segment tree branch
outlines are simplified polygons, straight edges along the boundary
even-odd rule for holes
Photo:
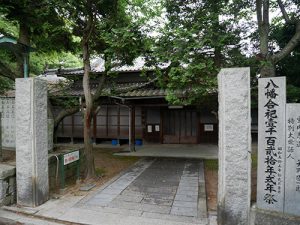
[[[259,30],[262,24],[262,0],[257,0],[256,3],[257,18],[258,24],[258,25]]]
[[[296,24],[296,30],[294,35],[284,48],[279,52],[271,57],[272,61],[275,63],[279,62],[281,60],[292,52],[296,46],[300,43],[300,21],[297,21]]]
[[[264,30],[265,28],[267,35],[269,32],[269,0],[263,0],[263,22]]]
[[[72,108],[62,109],[54,119],[54,130],[56,130],[60,122],[67,116],[69,116],[79,111],[80,107],[81,106],[75,106]]]
[[[93,101],[97,101],[100,96],[101,96],[103,89],[106,78],[107,73],[105,72],[101,77],[98,84],[97,88],[93,97]]]
[[[277,0],[277,2],[278,4],[284,19],[286,22],[286,23],[290,24],[296,21],[292,21],[289,17],[285,9],[285,7],[281,0]]]
[[[0,60],[0,75],[9,79],[13,81],[18,77],[16,73],[14,72],[8,67],[3,63]]]

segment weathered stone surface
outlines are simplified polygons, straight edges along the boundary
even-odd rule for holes
[[[6,177],[14,176],[16,172],[16,168],[13,166],[4,164],[0,164],[0,180],[3,179],[8,178]]]
[[[289,215],[277,212],[273,212],[265,210],[262,210],[257,208],[253,208],[251,211],[252,215],[253,213],[253,218],[250,224],[251,225],[299,225],[300,223],[300,217],[296,217],[290,216]]]
[[[54,124],[54,120],[52,119],[48,119],[48,125],[47,123],[48,127],[48,150],[50,153],[53,149],[53,138]]]
[[[47,116],[47,85],[45,81],[35,78],[30,78],[26,79],[16,79],[16,155],[17,177],[17,203],[26,206],[37,206],[45,202],[48,198],[49,187],[48,180],[48,139]]]
[[[218,216],[219,224],[226,225],[244,225],[248,224],[250,209],[250,196],[251,190],[250,186],[251,176],[251,123],[250,100],[250,68],[233,68],[231,69],[222,69],[218,76],[219,98],[219,157],[218,208]]]
[[[0,180],[0,199],[2,199],[6,197],[8,193],[8,189],[9,185],[7,181],[5,180]]]
[[[10,205],[14,203],[14,196],[12,195],[6,195],[4,198],[0,199],[0,206],[6,206]]]
[[[285,186],[284,213],[291,214],[298,216],[300,216],[300,104],[287,104],[286,107],[286,154],[285,158],[286,162],[285,181]]]
[[[3,164],[0,164],[0,206],[13,204],[15,202],[16,182],[15,183],[16,170],[14,166],[7,165]]]
[[[260,78],[258,82],[258,102],[259,109],[258,116],[258,161],[257,184],[257,207],[261,209],[272,210],[283,212],[284,194],[285,145],[285,118],[286,96],[286,81],[285,77],[273,77],[269,78]]]

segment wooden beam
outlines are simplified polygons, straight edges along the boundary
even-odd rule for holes
[[[93,117],[93,138],[94,144],[96,144],[97,134],[97,114],[94,114]]]
[[[71,128],[71,144],[74,144],[74,115],[75,114],[71,115],[71,125],[72,123]]]
[[[129,120],[129,145],[130,151],[135,151],[135,106],[130,106],[129,111],[130,115]]]
[[[162,109],[160,106],[160,143],[163,144],[163,127],[164,119],[163,118],[164,114]]]

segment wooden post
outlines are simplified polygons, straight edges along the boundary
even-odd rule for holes
[[[130,116],[129,119],[129,147],[130,151],[135,151],[135,108],[134,106],[130,106],[129,109]]]
[[[132,121],[131,119],[132,125],[132,137],[133,147],[133,151],[135,151],[135,106],[133,106],[132,109]]]
[[[71,128],[71,144],[74,144],[74,115],[72,115],[71,118],[72,127]]]
[[[93,140],[94,144],[96,144],[97,136],[97,114],[94,114],[93,117]]]
[[[163,127],[164,129],[163,124],[164,122],[163,118],[164,114],[162,109],[161,108],[160,106],[160,143],[163,144]]]

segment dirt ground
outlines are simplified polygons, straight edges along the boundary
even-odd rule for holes
[[[87,183],[92,183],[97,185],[95,186],[100,186],[118,174],[122,171],[134,164],[139,158],[135,157],[130,157],[114,156],[113,154],[122,150],[122,148],[104,148],[94,147],[95,165],[96,170],[97,178],[92,180],[84,182]],[[65,193],[70,192],[76,195],[82,195],[87,194],[78,190],[84,184],[83,181],[78,184],[71,182],[66,181],[67,185],[68,185]],[[7,164],[15,165],[15,151],[7,150],[3,150],[3,162]],[[68,148],[71,146],[65,146],[63,147],[59,147],[59,149]],[[52,193],[55,195],[58,193]]]
[[[216,211],[217,209],[217,201],[218,181],[218,165],[217,160],[205,160],[205,181],[206,185],[207,203],[207,207],[208,211]]]
[[[205,160],[205,180],[206,184],[207,202],[208,211],[216,211],[217,209],[217,202],[218,182],[218,164],[217,160]],[[254,155],[252,166],[251,181],[252,188],[251,198],[251,202],[256,202],[256,198],[257,180],[256,182],[257,176],[257,162],[256,155]]]
[[[113,154],[122,150],[123,149],[113,148],[106,149],[100,148],[94,148],[95,164],[96,172],[98,176],[102,176],[102,180],[103,180],[107,181],[132,165],[140,158],[137,157],[115,156]]]
[[[3,148],[3,162],[9,164],[15,164],[15,151],[9,150],[4,150]]]
[[[69,188],[69,190],[72,194],[77,195],[84,195],[88,193],[79,190],[80,186],[91,183],[96,185],[98,187],[102,185],[117,175],[124,170],[128,168],[140,159],[136,157],[114,156],[113,154],[122,150],[122,148],[106,148],[94,147],[95,167],[97,177],[94,179],[87,181],[82,181],[78,184],[74,186]]]

